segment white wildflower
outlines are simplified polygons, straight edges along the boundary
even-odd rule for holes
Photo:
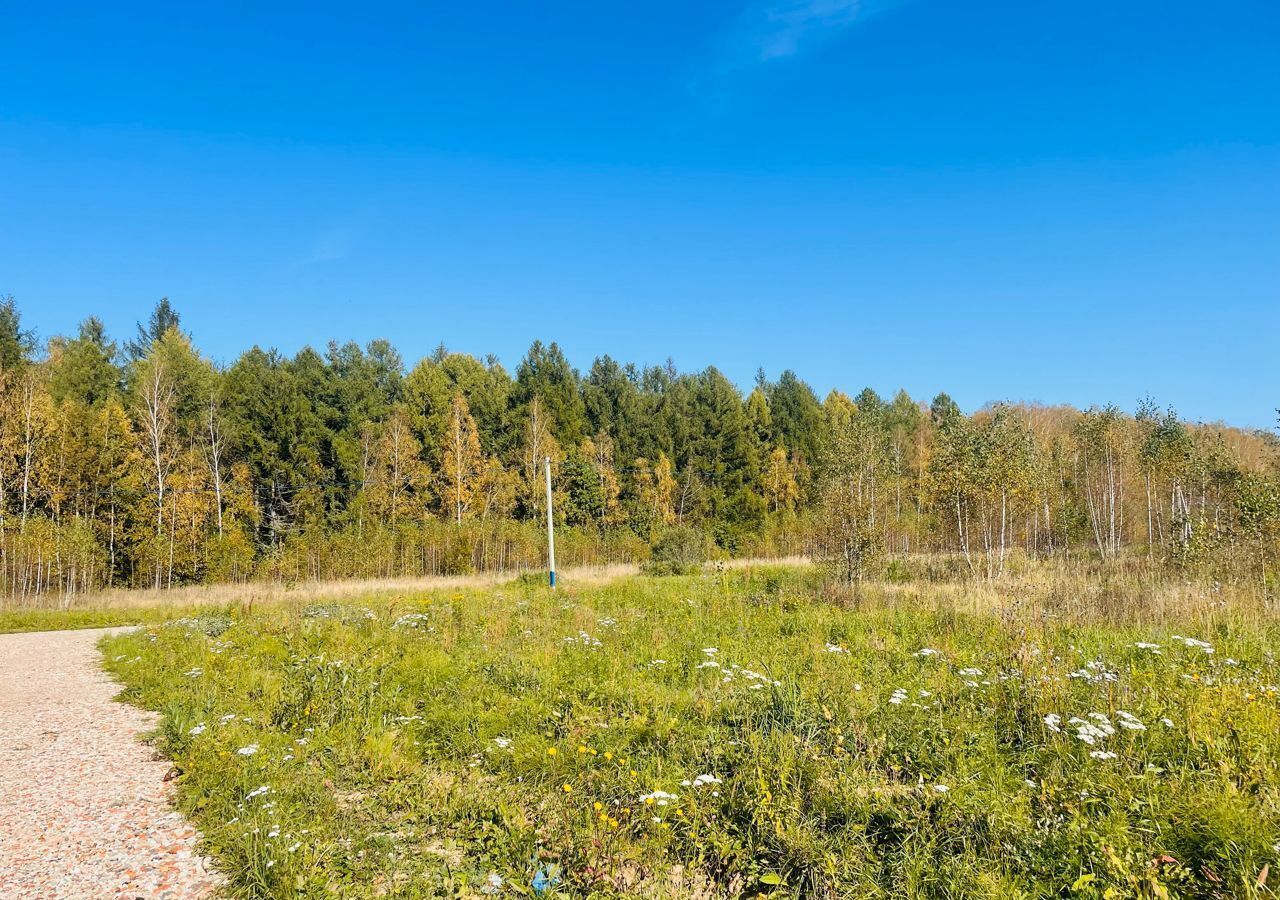
[[[400,617],[392,624],[391,628],[395,630],[407,628],[416,629],[434,630],[431,625],[430,620],[430,615],[426,613],[410,613]]]
[[[1115,734],[1115,729],[1105,715],[1098,713],[1090,713],[1089,716],[1095,721],[1091,722],[1077,717],[1071,718],[1067,724],[1076,726],[1076,735],[1082,742],[1091,745]]]
[[[667,806],[670,802],[678,799],[678,795],[659,790],[656,790],[640,797],[640,803],[649,804],[660,806]]]
[[[1118,718],[1117,723],[1122,727],[1129,730],[1140,731],[1146,730],[1146,726],[1139,720],[1131,714],[1123,710],[1117,710],[1117,714]]]
[[[1084,680],[1094,684],[1100,684],[1118,681],[1118,674],[1105,669],[1105,665],[1100,661],[1094,661],[1077,671],[1068,673],[1067,678]]]
[[[1193,638],[1174,635],[1172,640],[1180,641],[1187,647],[1193,649],[1200,649],[1205,655],[1212,655],[1215,651],[1210,643]]]

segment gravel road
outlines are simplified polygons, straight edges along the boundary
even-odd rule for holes
[[[137,738],[155,726],[155,716],[112,700],[120,688],[101,669],[97,641],[113,629],[88,630],[0,635],[0,898],[7,900],[138,900],[187,900],[210,897],[220,882],[196,851],[197,833],[171,805],[172,785],[164,780],[170,766]]]

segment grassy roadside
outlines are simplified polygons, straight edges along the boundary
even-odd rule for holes
[[[412,595],[384,594],[355,603],[273,604],[194,615],[105,642],[108,665],[126,684],[125,698],[163,713],[162,744],[183,772],[179,796],[242,897],[419,897],[546,893],[570,896],[1082,896],[1272,896],[1258,880],[1280,842],[1280,677],[1275,620],[1218,599],[1124,616],[1002,605],[974,612],[930,586],[897,585],[848,608],[823,602],[803,572],[757,569],[678,579],[631,578],[553,593],[527,582]]]
[[[25,610],[0,610],[0,634],[12,633],[82,629],[134,625],[157,624],[176,617],[181,614],[177,608],[164,606],[132,608],[94,608],[67,610],[33,609]]]

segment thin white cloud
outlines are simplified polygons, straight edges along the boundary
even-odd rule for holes
[[[353,241],[352,235],[349,229],[341,228],[326,233],[316,242],[313,252],[313,260],[320,261],[340,259],[344,257],[350,252]]]
[[[793,57],[817,45],[837,38],[855,26],[880,13],[902,4],[907,0],[773,0],[753,3],[746,9],[736,25],[726,36],[719,55],[719,71],[725,73],[748,66]]]
[[[343,227],[331,229],[319,235],[313,244],[309,255],[298,263],[304,266],[344,259],[351,251],[355,240],[351,229]]]

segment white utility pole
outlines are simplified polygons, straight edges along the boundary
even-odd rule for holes
[[[547,518],[549,577],[550,587],[554,590],[556,586],[554,531],[554,523],[552,501],[551,462],[550,457],[546,455],[545,460],[546,492]]]

